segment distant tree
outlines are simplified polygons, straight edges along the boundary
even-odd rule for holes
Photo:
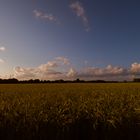
[[[31,79],[26,82],[30,83],[34,83],[32,82],[35,80]]]
[[[134,81],[132,82],[140,82],[140,78],[136,78],[132,80]]]
[[[80,79],[78,78],[77,77],[76,82],[80,82]]]
[[[18,80],[14,78],[9,79],[5,80],[8,82],[6,83],[18,83]]]
[[[42,82],[38,79],[36,79],[32,82],[37,83],[39,83]]]

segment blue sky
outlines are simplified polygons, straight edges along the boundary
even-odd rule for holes
[[[62,0],[60,1],[56,0],[1,0],[0,5],[0,77],[9,77],[11,76],[20,79],[37,79],[35,78],[44,79],[73,79],[77,78],[86,79],[96,79],[119,80],[131,79],[139,75],[140,71],[140,54],[139,56],[140,48],[140,2],[136,0]]]

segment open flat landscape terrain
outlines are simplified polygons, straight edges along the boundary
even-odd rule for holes
[[[77,140],[81,139],[98,140],[125,140],[123,139],[132,140],[136,140],[140,139],[140,133],[139,135],[140,125],[140,84],[138,83],[72,83],[54,84],[1,84],[0,87],[0,139],[6,139],[10,140],[12,139],[29,140],[33,139],[42,140]]]
[[[140,0],[48,0],[0,0],[0,140],[140,140]]]

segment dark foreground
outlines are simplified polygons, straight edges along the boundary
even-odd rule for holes
[[[88,140],[140,140],[140,85],[135,83],[130,83],[124,84],[120,83],[112,84],[96,84],[91,84],[28,84],[0,85],[0,139],[5,140],[72,140],[79,140],[83,139]]]

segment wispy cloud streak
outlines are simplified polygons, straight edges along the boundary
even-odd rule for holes
[[[86,29],[86,31],[89,31],[90,29],[89,25],[89,21],[86,15],[86,12],[82,4],[78,1],[75,2],[74,1],[71,5],[70,3],[70,7],[77,16],[81,18],[84,25]]]
[[[36,17],[42,20],[44,20],[58,23],[58,21],[56,17],[52,14],[49,14],[44,12],[40,10],[34,10],[33,12],[35,16]]]

